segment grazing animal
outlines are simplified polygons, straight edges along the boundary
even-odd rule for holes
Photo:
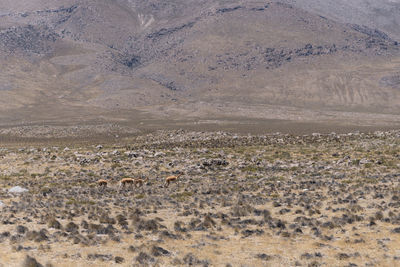
[[[169,176],[165,178],[165,182],[164,186],[168,187],[171,182],[176,181],[179,177],[183,175],[183,173],[178,174],[180,175],[174,176]]]
[[[135,187],[139,187],[143,186],[144,183],[148,181],[148,177],[144,178],[146,179],[136,178],[134,179],[134,183]]]
[[[120,181],[119,186],[120,187],[121,187],[125,188],[127,184],[128,185],[131,185],[132,187],[134,183],[134,179],[132,178],[124,178]]]
[[[103,188],[107,187],[108,183],[108,181],[103,179],[101,179],[97,181],[98,186],[103,187]]]

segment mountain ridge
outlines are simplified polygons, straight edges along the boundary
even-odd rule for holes
[[[7,1],[0,4],[0,61],[5,65],[0,75],[0,108],[3,112],[0,123],[22,120],[35,121],[50,121],[65,114],[83,121],[105,116],[110,121],[130,120],[126,114],[133,114],[137,111],[148,113],[149,118],[182,119],[203,119],[209,117],[222,117],[304,120],[306,114],[316,121],[330,120],[321,114],[330,113],[333,121],[344,124],[364,121],[366,125],[379,114],[388,114],[388,121],[398,124],[390,114],[399,114],[400,108],[399,74],[400,70],[400,47],[395,31],[384,32],[385,27],[372,28],[368,25],[354,23],[352,19],[334,21],[335,13],[327,14],[327,10],[317,11],[315,7],[325,7],[316,0],[312,9],[302,1],[183,1],[179,0],[166,2],[156,0],[147,2],[120,0],[111,2],[86,0],[53,1],[37,0],[28,2],[21,0],[15,2]],[[354,118],[343,120],[334,117],[337,112],[354,113]],[[298,111],[298,116],[284,116],[293,108]],[[259,106],[277,106],[276,110],[268,108],[263,112]],[[209,112],[203,113],[202,102],[209,106]],[[242,108],[253,111],[239,113]],[[115,117],[106,116],[111,110]],[[26,117],[26,109],[33,111]]]

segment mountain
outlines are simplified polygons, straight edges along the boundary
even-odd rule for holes
[[[400,16],[398,15],[400,12],[400,0],[353,0],[349,1],[343,0],[332,1],[316,0],[290,0],[286,2],[299,7],[322,15],[344,23],[363,25],[373,29],[377,29],[386,33],[397,40],[400,40]]]
[[[0,4],[0,60],[2,67],[0,74],[0,125],[44,124],[48,123],[67,124],[109,122],[120,122],[135,126],[139,123],[162,127],[167,121],[183,125],[192,121],[246,121],[254,119],[274,119],[301,122],[316,122],[359,125],[399,125],[400,101],[400,49],[397,11],[400,5],[393,1],[380,1],[358,0],[329,2],[320,0],[264,1],[229,0],[225,1],[199,0],[146,1],[130,0],[13,0],[3,0]]]

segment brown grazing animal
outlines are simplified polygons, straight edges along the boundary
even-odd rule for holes
[[[97,181],[98,186],[106,188],[104,187],[107,187],[108,183],[108,181],[103,179],[102,179],[101,179]]]
[[[124,187],[124,189],[126,185],[131,185],[132,187],[134,183],[134,179],[132,178],[124,178],[120,181],[119,186],[120,187]]]
[[[135,187],[139,187],[143,186],[144,183],[148,181],[148,177],[144,179],[139,178],[135,178],[134,181],[134,183]]]
[[[183,175],[183,173],[180,174],[176,176],[167,176],[169,177],[165,178],[165,182],[164,186],[167,186],[168,187],[171,182],[176,181],[179,177]]]

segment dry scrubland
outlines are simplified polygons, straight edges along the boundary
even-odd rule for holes
[[[400,131],[365,134],[290,136],[279,134],[267,136],[238,136],[222,133],[198,133],[175,131],[136,137],[121,145],[88,145],[84,147],[47,146],[18,148],[2,147],[0,151],[0,201],[4,202],[0,215],[0,266],[34,266],[35,260],[26,256],[31,256],[44,266],[294,266],[400,266]],[[149,177],[148,182],[139,188],[118,190],[117,182],[124,177],[136,177],[141,175]],[[163,187],[164,177],[184,171],[183,177],[167,188]],[[29,189],[25,194],[11,194],[6,190],[17,185]],[[107,179],[111,182],[106,190],[96,186],[97,179]]]

